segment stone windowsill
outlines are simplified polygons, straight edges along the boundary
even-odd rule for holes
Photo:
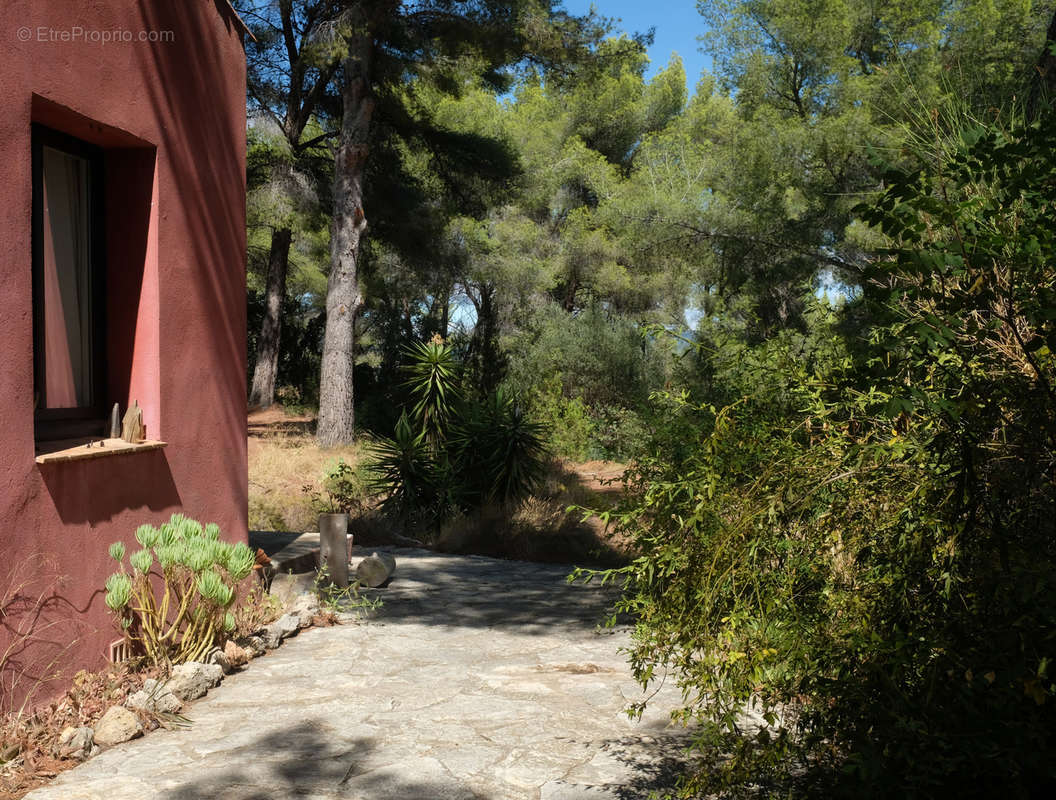
[[[92,459],[160,449],[166,446],[167,442],[152,440],[130,443],[118,438],[84,440],[82,439],[37,443],[35,460],[37,464],[45,464]]]

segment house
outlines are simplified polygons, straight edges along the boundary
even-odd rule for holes
[[[106,553],[113,540],[138,550],[132,533],[143,522],[157,523],[177,511],[221,526],[225,539],[246,540],[247,482],[245,423],[245,27],[226,0],[99,0],[5,0],[0,82],[0,361],[0,711],[55,694],[77,669],[102,667],[119,635],[103,601],[103,583],[115,566]],[[105,440],[114,403],[123,414],[134,402],[141,408],[146,440],[131,445]]]

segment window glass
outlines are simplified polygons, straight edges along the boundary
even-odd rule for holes
[[[93,299],[91,201],[91,163],[85,158],[45,146],[41,148],[42,210],[42,262],[44,349],[43,408],[83,408],[94,405],[93,354]]]

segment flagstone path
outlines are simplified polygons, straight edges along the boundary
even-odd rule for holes
[[[392,549],[398,565],[391,585],[378,592],[385,605],[365,620],[332,628],[307,630],[258,660],[186,709],[194,724],[187,729],[160,731],[108,750],[27,796],[32,800],[265,800],[280,798],[388,800],[602,800],[643,798],[672,782],[684,740],[682,729],[668,725],[668,711],[679,703],[678,693],[670,682],[656,693],[641,721],[632,723],[623,710],[643,697],[619,650],[629,642],[627,628],[597,629],[613,596],[606,587],[566,583],[567,567],[438,554],[422,550]]]

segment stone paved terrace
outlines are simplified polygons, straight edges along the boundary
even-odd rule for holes
[[[608,588],[566,584],[567,567],[438,554],[420,550],[393,549],[398,568],[390,587],[379,591],[385,605],[367,620],[332,628],[307,630],[233,676],[186,710],[194,725],[187,729],[158,731],[105,752],[27,796],[33,800],[259,800],[270,798],[452,800],[600,800],[646,798],[652,790],[669,784],[685,734],[668,723],[667,711],[678,703],[678,693],[670,684],[661,688],[641,722],[630,722],[623,709],[643,697],[618,649],[629,641],[627,629],[596,629],[612,596]]]

